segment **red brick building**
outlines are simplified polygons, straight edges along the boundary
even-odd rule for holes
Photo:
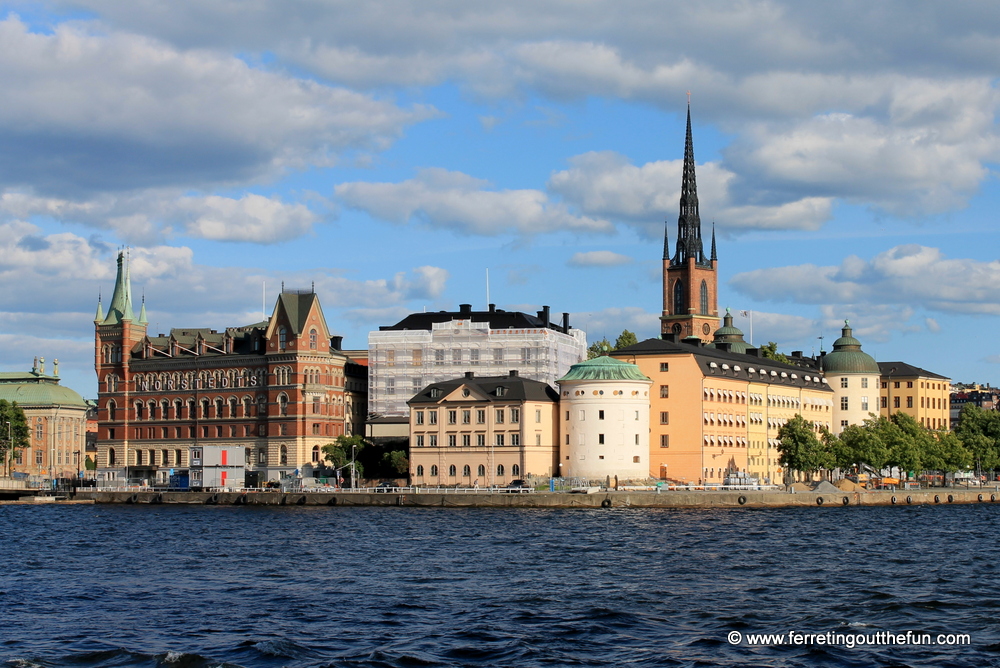
[[[127,479],[165,482],[171,470],[188,468],[188,448],[200,444],[245,446],[248,464],[269,481],[321,461],[320,447],[343,434],[361,433],[365,416],[366,367],[353,363],[340,349],[341,338],[330,335],[318,296],[312,291],[281,291],[271,317],[262,322],[218,331],[204,328],[176,328],[167,335],[149,336],[144,302],[138,318],[133,315],[128,261],[120,252],[115,290],[106,316],[99,302],[95,325],[95,367],[99,383],[98,416],[98,479],[117,480]]]

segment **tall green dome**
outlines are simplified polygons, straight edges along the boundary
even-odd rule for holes
[[[723,320],[723,326],[716,330],[713,335],[713,342],[705,346],[736,353],[745,353],[751,346],[744,341],[744,333],[739,329],[733,325],[733,318],[728,307]]]
[[[878,363],[872,357],[861,350],[861,342],[852,336],[852,329],[849,325],[849,321],[845,320],[845,324],[842,330],[842,336],[833,343],[833,352],[822,357],[822,366],[825,374],[867,374],[880,375]]]
[[[636,365],[607,356],[600,356],[573,365],[565,376],[555,382],[560,383],[570,381],[614,380],[623,381],[640,381],[651,382],[651,380],[642,373]]]

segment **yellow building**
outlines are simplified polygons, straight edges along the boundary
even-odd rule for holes
[[[880,362],[878,366],[881,374],[880,413],[884,417],[896,412],[903,412],[913,417],[922,425],[930,429],[941,430],[950,430],[950,388],[951,382],[948,378],[902,362]]]
[[[512,480],[536,476],[548,477],[556,475],[558,451],[558,393],[545,383],[519,377],[515,370],[507,376],[477,377],[470,371],[464,377],[429,385],[409,401],[410,475],[413,484],[439,486],[506,485]]]
[[[780,482],[783,472],[778,464],[777,437],[779,428],[798,413],[812,423],[817,431],[822,427],[831,429],[833,393],[818,372],[759,357],[755,348],[743,353],[706,346],[692,338],[679,342],[669,334],[613,352],[613,357],[636,364],[653,382],[650,393],[650,476],[687,483],[722,483],[728,474],[738,472],[757,476],[761,482]]]

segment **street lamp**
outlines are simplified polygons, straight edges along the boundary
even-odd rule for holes
[[[5,453],[4,462],[5,477],[9,477],[9,472],[10,466],[8,462],[12,460],[13,453],[12,452],[12,429],[10,421],[6,421],[8,428],[8,447]]]
[[[351,471],[351,490],[355,489],[356,485],[355,480],[356,479],[355,456],[356,444],[352,443],[352,448]]]
[[[75,462],[77,466],[77,479],[81,478],[80,459],[80,454],[81,454],[79,450],[74,450],[74,456]]]

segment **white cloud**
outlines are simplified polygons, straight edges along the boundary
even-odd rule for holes
[[[624,265],[633,262],[632,258],[628,256],[610,251],[593,251],[576,253],[568,260],[567,265],[575,267],[611,267]]]
[[[563,230],[583,232],[608,232],[614,229],[608,221],[572,214],[564,204],[551,201],[545,193],[537,190],[486,190],[488,182],[462,173],[435,168],[420,170],[416,178],[398,183],[370,183],[360,182],[344,183],[335,187],[336,196],[348,207],[365,211],[378,218],[400,224],[416,219],[430,226],[444,228],[467,234],[495,235],[508,233],[533,234]]]
[[[993,288],[1000,280],[1000,261],[984,262],[979,260],[946,258],[939,249],[909,244],[895,247],[868,260],[853,256],[847,258],[838,266],[801,265],[763,269],[738,274],[731,279],[730,285],[740,292],[761,301],[791,301],[808,304],[832,304],[853,305],[862,304],[905,305],[918,304],[927,309],[953,313],[1000,314],[1000,296]]]

